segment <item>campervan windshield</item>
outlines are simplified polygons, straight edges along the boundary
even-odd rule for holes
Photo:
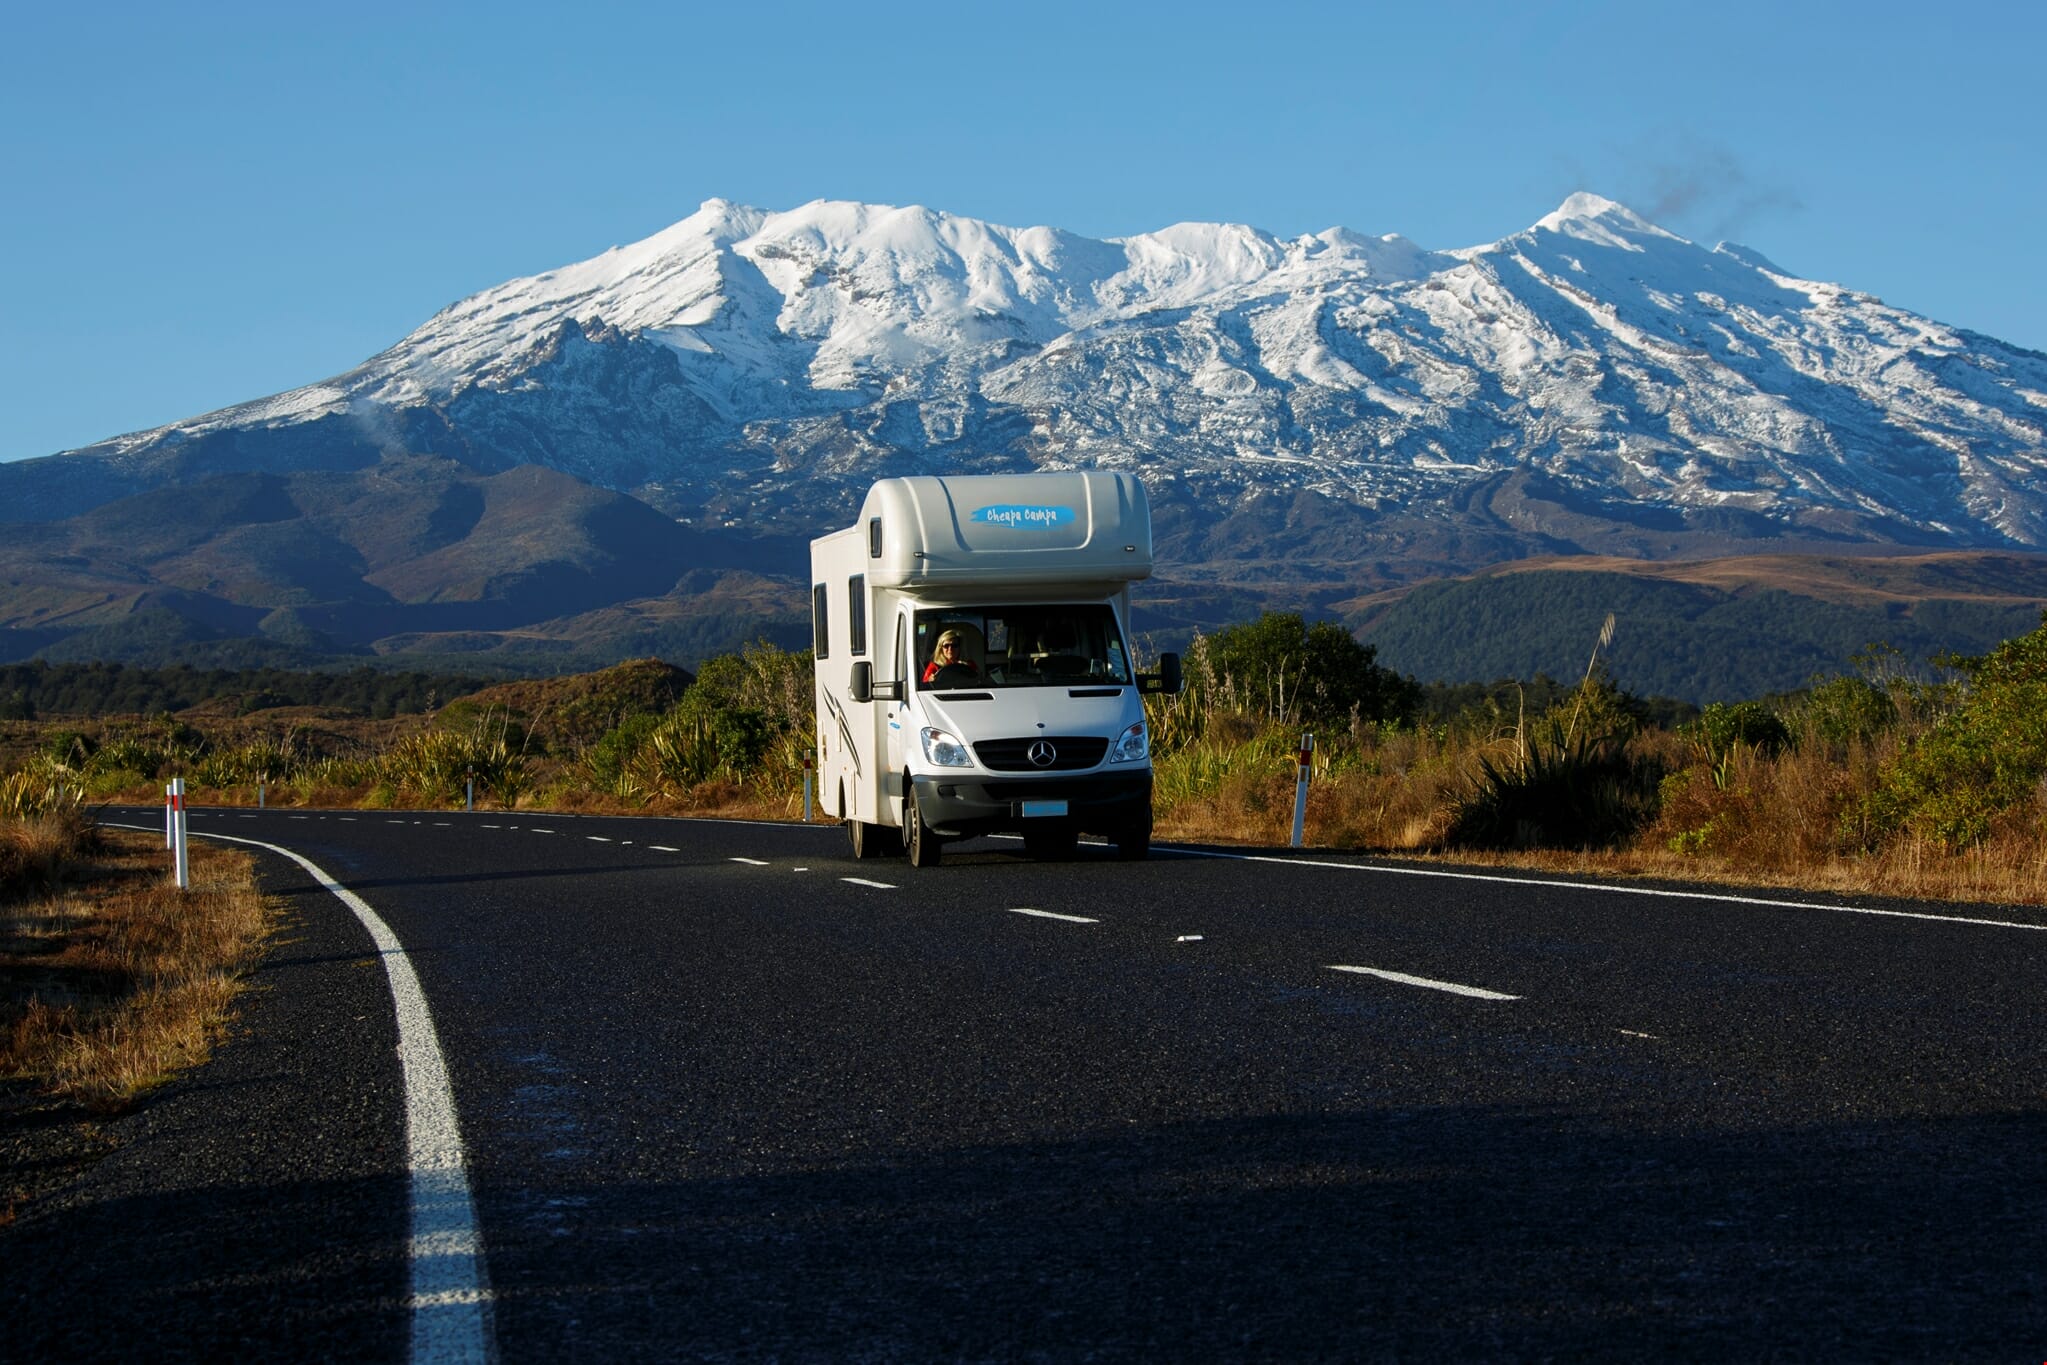
[[[1014,688],[1069,685],[1077,683],[1128,684],[1131,679],[1127,652],[1111,607],[1100,603],[950,608],[917,611],[914,618],[913,671],[923,687]]]

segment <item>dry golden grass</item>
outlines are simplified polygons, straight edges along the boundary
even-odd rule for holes
[[[1672,736],[1653,732],[1635,740],[1636,751],[1669,769],[1658,818],[1622,848],[1491,851],[1447,847],[1443,839],[1456,803],[1469,789],[1480,744],[1409,734],[1365,741],[1358,752],[1317,771],[1310,789],[1304,842],[1312,848],[1412,856],[1425,861],[1615,877],[1633,877],[1942,901],[2047,905],[2047,792],[2000,819],[1987,842],[1954,855],[1907,833],[1871,851],[1859,841],[1853,812],[1897,740],[1835,748],[1812,744],[1769,757],[1748,750],[1737,755],[1718,784],[1704,763],[1686,763],[1685,747]],[[1296,772],[1290,755],[1271,755],[1237,768],[1196,795],[1160,805],[1157,827],[1160,839],[1264,845],[1284,844],[1290,836]]]
[[[1470,791],[1481,754],[1502,760],[1511,740],[1442,729],[1383,733],[1370,726],[1325,736],[1310,791],[1306,840],[1313,847],[1520,867],[1918,898],[2047,904],[2047,805],[2009,812],[1984,844],[1952,856],[1903,833],[1871,851],[1856,835],[1853,813],[1898,745],[1933,723],[1893,690],[1903,713],[1896,728],[1878,741],[1848,746],[1821,744],[1810,734],[1776,758],[1743,751],[1716,776],[1682,738],[1659,731],[1638,735],[1629,748],[1637,758],[1675,775],[1663,784],[1660,813],[1628,846],[1613,850],[1532,849],[1505,855],[1450,849],[1445,844],[1459,801]],[[1217,707],[1190,726],[1156,757],[1155,832],[1159,840],[1279,846],[1291,836],[1297,732]],[[797,820],[802,814],[800,777],[785,752],[741,781],[722,778],[666,792],[600,789],[585,766],[583,751],[569,747],[531,754],[508,801],[520,810]],[[270,806],[367,807],[460,805],[460,796],[411,790],[379,773],[377,759],[433,722],[409,717],[353,726],[325,717],[320,748],[335,756],[267,789]],[[195,805],[253,805],[256,791],[249,783],[208,787],[194,782]],[[26,870],[49,863],[33,842],[0,841],[0,885],[12,860]],[[119,793],[95,786],[92,798],[160,802],[161,783],[139,780]],[[502,809],[499,794],[478,786],[478,809]]]
[[[98,849],[98,831],[75,807],[26,819],[0,819],[0,901],[51,890],[82,857]]]
[[[179,1069],[204,1060],[223,1026],[243,974],[260,953],[268,918],[248,854],[194,842],[191,855],[192,888],[182,893],[172,884],[160,838],[110,831],[100,847],[70,863],[55,890],[8,898],[0,907],[0,1078],[24,1082],[94,1110],[114,1112]]]

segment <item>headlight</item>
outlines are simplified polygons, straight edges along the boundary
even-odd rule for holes
[[[971,767],[971,757],[966,746],[947,732],[933,728],[923,728],[921,732],[921,739],[926,759],[935,766],[956,767]]]
[[[1110,762],[1129,762],[1148,758],[1148,736],[1145,723],[1140,721],[1127,729],[1115,745],[1110,758]]]

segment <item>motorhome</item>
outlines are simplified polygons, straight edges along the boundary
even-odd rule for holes
[[[1143,695],[1180,689],[1180,660],[1165,653],[1152,673],[1138,673],[1130,629],[1130,586],[1153,570],[1147,493],[1135,476],[1100,470],[1032,474],[895,478],[873,485],[853,526],[811,542],[819,797],[824,812],[843,819],[858,858],[906,852],[913,866],[935,865],[945,841],[1001,832],[1018,833],[1032,857],[1069,857],[1082,833],[1104,835],[1123,859],[1145,858],[1151,838],[1152,769]]]

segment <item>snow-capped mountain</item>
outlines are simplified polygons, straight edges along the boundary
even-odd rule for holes
[[[1792,274],[1745,247],[1689,243],[1603,198],[1579,193],[1525,231],[1488,245],[1443,251],[1339,228],[1288,241],[1242,225],[1190,224],[1104,242],[1046,227],[1008,228],[930,210],[823,201],[775,213],[717,201],[649,239],[463,299],[354,371],[298,390],[50,458],[0,467],[0,490],[17,520],[62,518],[114,497],[217,471],[361,467],[394,450],[449,455],[485,472],[536,463],[633,495],[705,529],[802,534],[839,522],[872,478],[907,472],[1096,465],[1139,470],[1153,487],[1164,533],[1193,560],[1359,565],[1396,580],[1541,551],[1586,550],[1652,556],[1805,542],[2047,548],[2047,357],[1893,308],[1866,294]]]

